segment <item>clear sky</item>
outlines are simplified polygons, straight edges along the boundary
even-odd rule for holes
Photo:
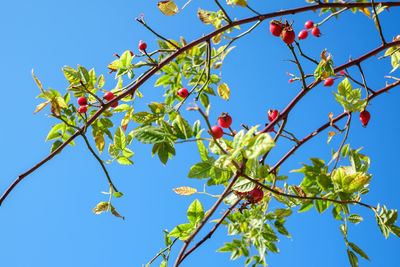
[[[106,201],[107,182],[97,162],[86,149],[82,140],[77,140],[76,147],[68,146],[63,152],[20,183],[0,208],[0,266],[14,267],[115,266],[140,266],[146,263],[164,246],[162,229],[172,229],[178,224],[186,222],[186,209],[195,198],[199,199],[207,210],[215,200],[203,195],[185,197],[176,195],[171,189],[181,186],[191,186],[201,190],[203,182],[186,178],[190,167],[201,160],[193,143],[177,146],[177,156],[164,167],[156,157],[151,158],[151,146],[134,143],[134,166],[109,165],[109,170],[115,182],[125,196],[114,202],[120,213],[126,217],[125,222],[108,214],[96,215],[90,212],[99,201]],[[64,92],[67,85],[61,69],[65,64],[74,67],[79,64],[106,75],[106,88],[115,88],[114,75],[108,75],[106,66],[114,59],[112,55],[129,49],[136,51],[139,40],[146,41],[150,50],[156,49],[155,37],[133,19],[143,13],[148,24],[169,38],[177,39],[183,35],[187,41],[193,40],[212,30],[211,26],[203,25],[196,16],[197,8],[217,10],[214,1],[195,0],[181,13],[173,17],[166,17],[158,10],[156,0],[138,1],[55,1],[39,0],[35,1],[3,1],[0,11],[1,55],[0,73],[2,92],[2,122],[0,134],[1,166],[0,186],[1,192],[21,173],[30,168],[49,153],[50,144],[44,141],[51,126],[56,122],[45,116],[49,109],[34,116],[33,112],[40,101],[34,98],[40,93],[30,74],[32,68],[46,89],[50,87]],[[231,87],[231,99],[229,103],[213,97],[211,117],[227,111],[233,118],[233,129],[240,129],[240,124],[256,125],[266,123],[268,109],[283,109],[300,89],[299,83],[289,84],[286,72],[297,73],[296,67],[284,59],[292,58],[290,52],[279,39],[270,35],[267,29],[268,23],[264,22],[247,38],[241,39],[226,60],[222,70],[222,80]],[[355,116],[351,126],[349,142],[354,149],[363,146],[363,152],[371,158],[371,191],[364,201],[372,205],[385,204],[390,208],[400,208],[398,189],[400,185],[397,169],[399,144],[398,139],[400,113],[397,106],[400,95],[400,87],[375,99],[369,108],[372,118],[367,128],[363,128]],[[281,236],[279,244],[280,254],[268,256],[269,266],[348,266],[345,244],[338,228],[340,223],[334,220],[329,210],[320,216],[314,209],[288,218],[287,227],[293,239]],[[321,26],[323,36],[318,39],[309,37],[303,44],[304,52],[317,59],[324,47],[331,51],[336,67],[380,45],[380,39],[374,25],[365,15],[358,13],[354,16],[348,13]],[[354,207],[353,211],[365,217],[362,223],[350,226],[349,239],[360,246],[371,257],[371,264],[360,258],[360,266],[398,266],[400,259],[398,251],[400,240],[392,235],[385,241],[370,210]],[[302,138],[326,121],[330,111],[337,115],[343,111],[341,106],[335,102],[330,88],[318,86],[300,102],[290,117],[287,127]],[[243,259],[229,263],[229,254],[214,252],[232,237],[226,237],[226,228],[220,228],[210,240],[187,259],[182,266],[243,266]],[[329,162],[331,148],[337,149],[342,137],[336,138],[327,146],[327,131],[297,151],[281,170],[282,175],[298,168],[311,157],[319,157]],[[371,58],[363,66],[369,87],[376,89],[384,87],[386,81],[382,77],[391,71],[389,60]],[[253,8],[263,13],[304,5],[305,1],[249,1]],[[399,7],[381,15],[384,35],[388,41],[398,34]],[[142,85],[141,90],[146,97],[137,105],[137,112],[149,102],[160,100],[163,92],[161,87],[153,87],[155,78]],[[306,20],[321,21],[316,13],[310,12],[286,18],[295,20],[294,27],[297,32],[302,29]],[[291,143],[283,142],[271,153],[270,164],[274,163],[291,147]],[[240,18],[253,15],[237,6],[232,11],[232,17]],[[299,183],[302,178],[299,174],[290,174],[289,184]],[[219,194],[222,187],[208,188],[210,193]],[[312,73],[314,66],[305,62],[306,73]],[[182,111],[192,122],[198,118],[193,114]],[[175,258],[179,245],[174,249],[171,259]],[[355,68],[350,72],[360,78]],[[177,1],[181,6],[185,1]]]

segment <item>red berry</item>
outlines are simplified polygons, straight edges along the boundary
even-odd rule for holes
[[[188,97],[189,93],[187,89],[186,88],[182,88],[178,90],[177,93],[180,97],[184,98]]]
[[[224,128],[228,128],[230,127],[232,123],[232,119],[231,116],[230,116],[226,113],[222,113],[219,117],[217,121],[220,126]]]
[[[291,79],[290,78],[289,83],[291,83],[295,80],[293,79]]]
[[[319,28],[315,27],[316,28],[313,28],[311,33],[313,33],[311,34],[317,37],[320,37],[321,36],[321,32],[320,32]]]
[[[256,203],[262,200],[264,195],[264,194],[261,188],[255,187],[254,189],[249,192],[248,193],[247,198],[250,203]]]
[[[115,102],[110,106],[114,108],[118,106],[118,101]]]
[[[115,98],[115,96],[112,92],[108,92],[102,97],[105,99],[108,101],[109,101]]]
[[[341,71],[339,72],[341,75],[345,75],[345,71]]]
[[[334,79],[330,77],[328,78],[324,81],[324,86],[332,86],[334,83]]]
[[[362,123],[364,127],[366,127],[370,119],[370,113],[366,110],[365,110],[361,112],[360,115],[360,120]]]
[[[133,58],[134,55],[133,52],[129,50],[129,52]]]
[[[139,50],[143,51],[147,49],[147,44],[144,42],[140,41],[139,46]]]
[[[77,101],[80,106],[84,106],[87,105],[87,99],[84,97],[79,97]]]
[[[87,111],[87,106],[85,105],[83,105],[78,108],[78,113],[83,114],[81,113],[86,113]]]
[[[211,128],[213,134],[216,139],[218,139],[222,137],[223,136],[223,132],[222,128],[216,125]]]
[[[298,39],[300,40],[305,39],[308,37],[308,31],[306,30],[302,30],[298,35]]]
[[[282,39],[286,44],[290,44],[294,42],[295,38],[295,31],[294,33],[293,29],[289,28],[288,29],[284,29],[282,32],[281,37]]]
[[[279,116],[279,111],[275,109],[273,110],[269,110],[268,113],[268,120],[271,121],[275,120],[276,117]]]
[[[312,29],[314,27],[314,23],[311,21],[307,21],[305,24],[305,28],[308,29]]]
[[[281,35],[283,28],[283,26],[281,22],[276,20],[272,20],[270,23],[270,25],[269,29],[272,35],[277,36],[277,37]]]

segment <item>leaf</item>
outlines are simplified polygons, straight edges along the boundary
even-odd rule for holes
[[[349,246],[358,254],[365,259],[369,261],[371,260],[369,258],[363,250],[353,243],[351,242],[349,242]]]
[[[263,133],[259,135],[258,135],[251,140],[249,145],[248,146],[245,151],[245,157],[249,159],[255,159],[264,154],[273,148],[275,145],[274,141],[268,133]]]
[[[291,215],[292,214],[292,210],[290,209],[276,209],[275,212],[274,212],[277,217],[287,217]]]
[[[52,146],[50,152],[51,150],[51,154],[52,153],[57,149],[63,144],[63,142],[59,140],[58,140],[54,142]]]
[[[188,175],[189,178],[204,179],[210,177],[210,171],[212,167],[208,162],[200,162],[191,167],[191,168]]]
[[[200,202],[200,201],[196,199],[196,200],[192,202],[187,211],[187,216],[189,220],[192,224],[196,224],[200,222],[204,217],[205,212],[204,211],[203,207]]]
[[[34,114],[35,114],[40,111],[50,103],[50,101],[48,101],[43,103],[42,103],[38,105],[37,106],[35,112],[34,110]]]
[[[117,159],[118,163],[122,165],[132,165],[133,163],[130,159],[124,156],[119,156]]]
[[[247,7],[247,0],[230,0],[226,3],[228,4],[235,5],[243,7]]]
[[[348,248],[347,251],[348,257],[352,267],[358,267],[358,259],[356,255],[351,251]]]
[[[124,194],[120,192],[114,192],[113,195],[115,198],[119,198],[123,196]]]
[[[177,136],[181,138],[182,139],[187,139],[193,136],[193,133],[191,128],[187,121],[182,117],[182,116],[178,115],[177,116],[173,123],[174,130],[177,132]]]
[[[118,127],[115,133],[114,138],[114,144],[116,148],[121,150],[125,148],[126,146],[126,137],[124,132],[122,128],[120,127]]]
[[[99,134],[97,135],[96,135],[95,139],[95,143],[98,150],[100,154],[101,154],[104,149],[105,145],[104,135],[103,134]]]
[[[116,210],[114,206],[110,205],[110,210],[112,214],[116,217],[121,218],[124,220],[125,218],[119,214]]]
[[[107,202],[101,202],[97,204],[97,205],[93,210],[94,213],[96,214],[100,214],[106,211],[107,211],[108,207],[109,207],[109,203]]]
[[[230,96],[230,90],[227,84],[225,83],[221,83],[220,85],[219,83],[217,90],[220,97],[228,101]]]
[[[178,13],[178,6],[174,3],[176,2],[170,1],[161,1],[159,2],[158,3],[158,7],[163,14],[168,16],[172,16]]]
[[[197,15],[200,20],[205,24],[209,24],[213,21],[210,18],[209,12],[200,8],[199,7]]]
[[[192,195],[197,192],[197,189],[191,187],[185,186],[181,187],[175,188],[172,190],[179,195],[185,196],[189,196]]]
[[[159,127],[156,127],[149,126],[145,127],[139,128],[135,130],[133,136],[139,141],[143,143],[156,143],[161,142],[165,140],[166,134],[163,128]]]
[[[34,71],[32,68],[31,74],[34,80],[38,87],[45,96],[46,96],[45,91],[43,89],[42,84],[38,78],[34,75]]]
[[[359,223],[363,221],[363,219],[360,215],[356,214],[351,214],[348,218],[348,220],[352,223],[358,224]]]
[[[185,223],[187,224],[182,224],[175,227],[169,234],[169,236],[173,237],[177,237],[181,239],[179,240],[184,240],[190,236],[190,234],[194,229],[194,225],[191,223]]]

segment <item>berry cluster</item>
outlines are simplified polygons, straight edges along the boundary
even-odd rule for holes
[[[299,32],[298,37],[299,40],[302,40],[307,38],[308,36],[308,30],[311,30],[311,34],[316,37],[320,37],[321,35],[320,29],[317,27],[315,27],[313,22],[311,21],[307,21],[305,24],[305,29]]]
[[[80,107],[79,107],[77,112],[81,114],[84,113],[86,113],[88,109],[87,106],[87,99],[84,97],[79,97],[77,101]]]
[[[114,99],[115,97],[115,96],[112,92],[108,92],[103,96],[103,100],[104,98],[105,100],[110,101]],[[118,106],[118,101],[115,102],[110,106],[114,108]]]
[[[292,25],[287,22],[283,23],[281,21],[275,20],[270,21],[270,25],[269,29],[272,35],[279,37],[280,36],[283,41],[287,44],[291,44],[294,42],[295,38],[295,33],[292,27]]]
[[[222,137],[224,133],[222,128],[230,128],[230,127],[232,123],[232,119],[230,115],[227,114],[229,113],[222,113],[219,117],[217,121],[217,122],[219,125],[220,126],[216,125],[211,128],[212,133],[215,138],[218,139]]]

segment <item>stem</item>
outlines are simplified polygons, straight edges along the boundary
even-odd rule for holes
[[[300,45],[296,40],[295,43],[299,51],[299,54],[310,61],[316,64],[317,66],[319,63],[319,62],[309,57],[303,53],[300,47]]]
[[[182,256],[181,262],[190,254],[207,240],[211,238],[214,232],[215,232],[225,219],[233,210],[242,199],[242,197],[240,197],[235,203],[231,205],[231,206],[224,214],[217,223],[207,235],[200,241],[189,250]]]
[[[193,239],[198,233],[214,213],[219,206],[222,202],[223,200],[228,194],[230,190],[239,177],[239,171],[237,171],[231,181],[225,189],[218,200],[217,200],[213,206],[206,214],[207,214],[200,224],[190,236],[184,242],[184,244],[178,256],[174,265],[174,267],[178,267],[182,261],[183,260],[182,258],[188,246]],[[240,170],[241,169],[246,165],[242,163]]]
[[[145,266],[146,267],[150,266],[150,264],[151,264],[162,254],[166,251],[169,250],[170,252],[170,250],[174,244],[179,238],[175,238],[170,245],[161,251],[150,260]]]
[[[374,14],[375,21],[378,29],[381,40],[383,45],[387,43],[386,42],[384,38],[380,22],[378,15],[376,11],[375,4],[374,5],[374,0],[371,0],[371,3]]]
[[[346,126],[346,132],[342,142],[337,152],[337,157],[332,171],[336,169],[338,163],[340,158],[340,154],[345,142],[346,142],[350,128],[350,124],[352,116],[352,114],[350,111],[348,114],[348,118],[345,128]]]
[[[230,25],[232,22],[232,21],[229,16],[225,10],[220,4],[218,1],[219,0],[214,0],[215,2],[224,14],[226,19]]]
[[[81,135],[83,138],[88,148],[92,154],[100,164],[108,180],[110,186],[115,192],[119,192],[115,186],[114,185],[104,164],[97,154],[95,153],[88,140],[86,136],[82,133]]]
[[[143,20],[139,19],[136,18],[136,22],[137,21],[147,28],[149,30],[155,35],[166,42],[167,42],[177,49],[179,49],[179,47],[175,44],[169,40],[165,38],[157,33],[144,22]]]
[[[279,191],[271,188],[262,183],[257,180],[252,178],[245,174],[241,174],[241,176],[242,176],[263,188],[271,193],[286,197],[291,198],[306,200],[322,200],[336,203],[341,204],[357,204],[368,208],[372,210],[376,209],[376,208],[367,204],[353,200],[349,200],[345,201],[320,197],[314,197],[300,196],[288,194]]]
[[[335,16],[349,9],[350,8],[346,7],[334,13],[332,13],[323,20],[315,25],[317,26],[315,27],[319,27],[320,26],[334,16]]]

